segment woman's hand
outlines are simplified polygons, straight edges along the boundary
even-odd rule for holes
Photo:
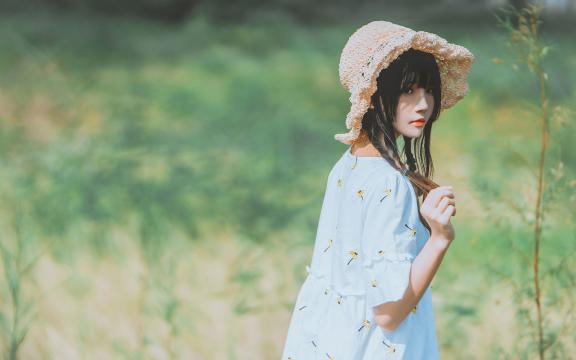
[[[442,242],[447,246],[451,243],[455,236],[454,228],[450,221],[452,216],[456,214],[455,201],[452,186],[440,186],[431,190],[423,202],[421,207],[420,212],[431,228],[431,233],[430,237]]]

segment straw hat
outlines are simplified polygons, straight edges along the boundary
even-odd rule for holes
[[[337,134],[333,137],[342,143],[350,144],[357,139],[360,133],[362,117],[370,106],[371,98],[377,88],[377,78],[381,70],[387,68],[389,64],[401,54],[410,48],[430,53],[434,56],[439,67],[441,82],[441,111],[451,107],[468,93],[467,78],[471,65],[474,61],[474,55],[464,47],[449,43],[438,35],[422,31],[417,31],[386,21],[373,21],[361,27],[350,36],[342,52],[339,65],[339,75],[341,84],[350,94],[351,108],[346,118],[347,133]]]

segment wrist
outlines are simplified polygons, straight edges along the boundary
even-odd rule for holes
[[[440,252],[446,252],[448,249],[451,243],[452,242],[444,237],[435,235],[431,235],[429,239],[429,241],[434,249]]]

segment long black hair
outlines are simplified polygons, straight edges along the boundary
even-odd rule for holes
[[[377,89],[371,98],[371,107],[364,115],[362,121],[362,130],[381,155],[385,159],[395,168],[403,172],[396,164],[395,159],[403,166],[407,163],[408,169],[406,174],[414,187],[417,196],[422,195],[426,196],[430,190],[439,186],[431,180],[433,173],[433,164],[430,152],[431,134],[432,125],[437,119],[440,113],[441,99],[441,80],[438,66],[432,54],[410,48],[399,56],[384,69],[380,73],[377,79]],[[401,154],[397,147],[395,132],[393,124],[396,118],[396,111],[400,94],[415,84],[420,87],[432,90],[434,101],[434,107],[429,121],[425,124],[422,135],[414,139],[403,136],[404,144]]]

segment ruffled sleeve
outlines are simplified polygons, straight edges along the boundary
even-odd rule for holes
[[[363,278],[367,305],[373,307],[386,302],[396,301],[402,298],[409,284],[409,279],[416,243],[414,230],[411,228],[409,219],[413,214],[413,195],[410,183],[398,173],[379,174],[379,176],[367,189],[366,200],[363,207],[363,214],[364,222],[361,241],[363,257]]]

